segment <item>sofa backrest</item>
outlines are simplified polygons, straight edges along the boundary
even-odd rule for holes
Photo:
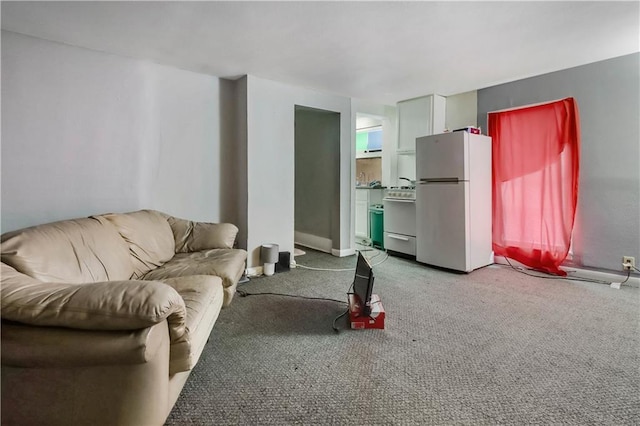
[[[45,224],[3,234],[1,238],[1,260],[22,273],[44,282],[84,283],[112,280],[125,280],[130,278],[133,272],[133,268],[127,243],[121,238],[116,228],[108,221],[95,218],[81,218]]]
[[[134,270],[133,275],[134,279],[142,278],[147,272],[164,264],[175,255],[175,242],[172,230],[165,217],[161,213],[151,210],[142,210],[134,212],[117,214],[106,214],[100,216],[113,224],[128,245]]]

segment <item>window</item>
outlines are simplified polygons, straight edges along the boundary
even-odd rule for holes
[[[562,100],[503,111],[489,113],[489,134],[493,139],[493,247],[495,254],[511,258],[533,268],[560,275],[567,275],[559,267],[569,253],[577,203],[579,160],[579,122],[577,105],[573,97]]]
[[[356,131],[356,152],[380,152],[382,149],[382,126],[377,126],[372,128],[360,129]]]

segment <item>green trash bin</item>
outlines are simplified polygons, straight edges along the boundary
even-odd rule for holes
[[[383,205],[379,204],[371,205],[369,209],[370,219],[370,236],[372,244],[374,248],[384,249],[383,234],[384,214]]]

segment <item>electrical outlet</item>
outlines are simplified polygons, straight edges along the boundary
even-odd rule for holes
[[[623,270],[630,270],[635,268],[635,258],[630,256],[623,256]]]

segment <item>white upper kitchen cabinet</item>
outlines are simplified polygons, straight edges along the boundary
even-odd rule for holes
[[[442,133],[445,129],[446,107],[446,98],[439,95],[430,95],[426,96],[397,102],[398,119],[398,140],[397,153],[411,153],[415,152],[415,148],[416,138],[433,134]]]

